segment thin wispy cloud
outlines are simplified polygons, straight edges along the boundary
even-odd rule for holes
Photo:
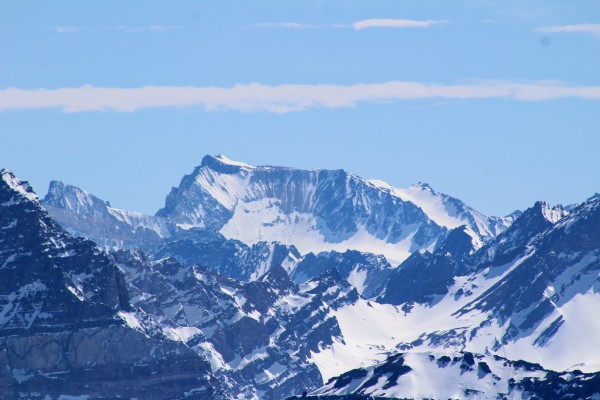
[[[502,23],[496,20],[490,19],[485,19],[480,21],[482,22],[480,23],[485,24],[499,24]]]
[[[427,28],[436,25],[446,24],[449,21],[423,20],[397,19],[365,19],[367,20],[358,21],[352,24],[352,26],[355,30],[359,30],[373,28]]]
[[[295,22],[284,22],[282,23],[260,23],[254,24],[247,26],[250,28],[265,28],[270,29],[268,28],[279,29],[297,29],[295,30],[307,29],[318,28],[319,26],[317,25],[297,23]]]
[[[106,27],[103,29],[107,30],[120,31],[132,33],[155,32],[165,32],[180,29],[182,28],[180,26],[162,25],[150,25],[148,26],[122,26]]]
[[[104,32],[117,31],[131,33],[158,32],[166,32],[183,28],[181,26],[163,25],[134,26],[119,25],[117,26],[107,26],[91,28],[87,28],[75,26],[59,26],[51,28],[55,32],[64,34],[82,32]]]
[[[52,29],[52,30],[58,33],[73,33],[78,32],[82,29],[80,27],[74,26],[58,26],[53,28]]]
[[[356,30],[362,30],[372,28],[427,28],[436,25],[442,25],[448,23],[448,21],[434,20],[421,20],[399,19],[367,19],[348,24],[339,23],[327,25],[318,25],[293,22],[271,23],[260,23],[249,25],[249,28],[287,29],[292,29],[296,30],[320,28],[348,28]]]
[[[251,112],[263,111],[277,113],[284,113],[315,108],[333,108],[352,107],[362,103],[386,103],[407,100],[457,100],[502,99],[521,101],[546,101],[571,98],[589,100],[600,100],[600,86],[575,86],[557,82],[534,82],[486,81],[464,84],[446,85],[401,81],[393,81],[382,83],[360,83],[352,85],[334,85],[326,84],[308,85],[286,84],[274,86],[257,83],[236,85],[232,87],[204,87],[148,86],[136,88],[102,88],[87,85],[75,88],[45,89],[27,89],[11,88],[0,90],[0,111],[57,108],[65,112],[102,111],[132,112],[141,109],[163,107],[202,107],[209,111],[228,110]]]
[[[535,31],[541,33],[549,34],[556,33],[584,33],[596,35],[600,36],[600,24],[576,24],[572,25],[561,25],[551,26],[536,28]]]

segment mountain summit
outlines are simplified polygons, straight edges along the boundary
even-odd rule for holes
[[[111,207],[109,203],[75,186],[66,184],[60,181],[50,181],[48,192],[42,201],[44,206],[53,218],[72,234],[84,236],[94,240],[102,247],[106,249],[157,246],[161,239],[171,236],[172,230],[169,221],[137,212],[127,211]]]
[[[217,230],[226,237],[250,244],[265,240],[293,244],[303,253],[333,250],[342,252],[351,249],[385,255],[388,259],[399,262],[407,258],[409,254],[419,249],[432,248],[446,235],[449,229],[465,224],[472,228],[483,240],[492,237],[509,226],[510,220],[489,218],[467,206],[461,201],[434,191],[427,185],[418,185],[405,189],[398,189],[379,181],[369,181],[343,170],[305,170],[272,166],[254,166],[219,156],[204,156],[201,164],[182,179],[179,186],[172,189],[166,199],[165,207],[158,211],[157,216],[167,219],[184,229],[199,227]]]

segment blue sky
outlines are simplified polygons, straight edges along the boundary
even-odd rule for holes
[[[596,1],[330,1],[279,2],[271,1],[167,2],[143,1],[90,3],[77,1],[37,2],[0,0],[0,164],[33,184],[38,193],[45,194],[49,180],[58,179],[80,186],[119,207],[153,213],[162,205],[167,192],[207,154],[220,154],[249,163],[284,165],[305,168],[343,168],[367,178],[378,178],[400,187],[424,180],[436,189],[458,197],[487,214],[503,215],[541,199],[560,204],[581,201],[600,189],[600,3]]]

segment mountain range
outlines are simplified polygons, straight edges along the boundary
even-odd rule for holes
[[[514,215],[505,218],[487,217],[455,198],[436,192],[427,184],[417,184],[405,189],[394,188],[380,181],[366,180],[343,170],[319,170],[309,171],[282,167],[262,166],[256,167],[230,160],[224,156],[206,156],[190,175],[184,176],[179,185],[167,195],[164,207],[152,216],[111,208],[108,203],[76,187],[53,181],[43,202],[51,214],[73,233],[87,235],[108,249],[139,247],[150,249],[157,244],[157,239],[171,237],[175,231],[198,229],[218,232],[228,239],[237,240],[249,245],[264,241],[293,245],[303,254],[311,252],[356,250],[383,255],[397,264],[419,249],[432,249],[449,230],[466,224],[482,242],[505,230],[514,219]]]
[[[330,399],[411,398],[600,398],[600,317],[600,196],[564,207],[541,202],[505,217],[487,217],[459,200],[421,183],[400,190],[380,181],[363,179],[343,170],[303,170],[270,166],[253,166],[220,156],[208,156],[166,196],[165,206],[153,216],[118,209],[82,189],[57,181],[51,182],[47,195],[41,201],[26,182],[4,169],[0,183],[0,327],[0,387],[5,398],[58,398],[62,395],[89,397],[282,399],[293,395]]]

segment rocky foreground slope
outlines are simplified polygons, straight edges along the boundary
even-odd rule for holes
[[[10,171],[2,170],[0,182],[0,397],[8,399],[58,397],[62,395],[85,395],[94,398],[134,397],[164,399],[183,397],[186,392],[194,393],[189,398],[210,399],[216,394],[208,363],[183,344],[130,326],[134,309],[131,304],[124,276],[116,264],[91,241],[70,236],[50,218],[27,183],[18,179]]]

